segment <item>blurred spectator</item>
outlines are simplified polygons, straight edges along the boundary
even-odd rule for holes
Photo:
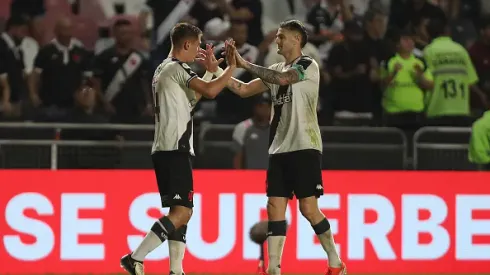
[[[28,21],[29,26],[30,30],[30,34],[39,44],[43,45],[45,41],[42,27],[44,27],[42,23],[44,14],[46,13],[45,2],[44,0],[12,0],[11,5],[10,16],[18,16],[22,17]]]
[[[269,132],[271,109],[271,99],[269,93],[264,93],[255,97],[256,102],[254,106],[253,116],[247,120],[243,121],[236,126],[233,133],[233,145],[232,149],[235,153],[233,161],[233,167],[236,169],[267,169],[268,163]]]
[[[445,21],[431,19],[427,28],[432,41],[424,50],[424,58],[427,62],[427,66],[434,78],[434,89],[430,92],[426,112],[429,125],[444,126],[467,126],[471,123],[470,100],[470,90],[486,104],[487,100],[483,93],[476,84],[478,83],[478,78],[477,74],[466,49],[452,40],[448,34],[449,30]]]
[[[262,5],[261,0],[216,0],[221,3],[221,7],[225,7],[224,8],[231,21],[239,20],[247,22],[248,26],[248,38],[247,42],[252,45],[257,46],[264,40],[264,37],[262,27]]]
[[[345,1],[346,0],[317,0],[317,4],[312,7],[308,13],[307,18],[307,23],[313,26],[314,30],[309,40],[319,48],[322,59],[326,59],[330,50],[335,42],[341,41],[342,39],[343,22],[352,20],[353,16]]]
[[[422,18],[428,18],[442,20],[446,20],[446,16],[442,9],[426,0],[398,0],[396,1],[391,1],[390,25],[397,27],[399,29],[405,29],[410,25],[414,25],[414,22],[418,21]]]
[[[108,168],[115,167],[119,161],[119,149],[107,147],[65,147],[62,154],[61,168]],[[96,92],[92,87],[84,86],[75,93],[76,104],[74,109],[67,114],[66,123],[99,124],[109,123],[110,121],[107,117],[101,114],[96,111]],[[84,140],[97,141],[122,140],[117,131],[103,130],[68,129],[61,132],[61,138],[64,140]]]
[[[415,43],[414,52],[415,56],[422,58],[423,56],[423,51],[424,49],[430,42],[429,36],[427,32],[427,26],[430,20],[429,18],[419,17],[413,21],[412,29]]]
[[[484,1],[478,0],[453,0],[449,1],[448,12],[447,12],[451,20],[459,19],[468,20],[472,22],[474,26],[477,26],[479,22],[478,21],[482,12],[482,7],[483,9],[482,2]]]
[[[413,54],[414,42],[412,36],[407,32],[402,32],[394,37],[394,42],[396,45],[397,51],[396,55],[391,58],[386,62],[385,75],[383,78],[383,83],[386,87],[383,98],[384,118],[385,125],[389,127],[397,127],[406,130],[415,130],[421,126],[422,118],[422,113],[424,109],[424,89],[431,89],[431,83],[421,78],[426,68],[424,62]]]
[[[257,47],[247,43],[248,37],[248,27],[246,23],[242,21],[232,21],[230,28],[228,31],[228,37],[232,38],[235,42],[236,49],[243,58],[247,61],[255,64],[257,60],[259,53]],[[246,73],[246,70],[238,68],[234,71],[233,76],[239,80],[241,76]],[[216,46],[216,48],[219,52],[217,54],[221,53],[225,46],[224,41]]]
[[[98,32],[99,32],[97,41],[96,42],[94,48],[94,54],[97,55],[109,48],[114,46],[115,42],[113,37],[111,37],[110,32],[110,27],[106,26],[99,26]]]
[[[196,19],[197,23],[196,25],[203,31],[207,22],[214,18],[218,18],[223,19],[224,15],[223,9],[221,9],[217,0],[197,0],[192,8],[189,13],[192,18]]]
[[[164,0],[166,1],[158,0],[147,0],[147,6],[152,10],[153,18],[153,31],[154,41],[151,59],[155,68],[168,56],[171,46],[170,36],[169,35],[172,28],[179,22],[189,15],[189,12],[197,0]]]
[[[91,87],[84,85],[83,87],[79,87],[73,96],[74,103],[74,108],[70,110],[65,118],[68,123],[92,123],[96,124],[103,123],[109,123],[110,119],[102,113],[96,108],[97,104],[97,92]],[[99,130],[89,131],[85,130],[80,130],[64,131],[63,139],[92,140],[103,140],[114,139],[115,137],[114,133],[107,133],[110,131],[101,131]]]
[[[203,38],[208,41],[220,41],[225,40],[231,25],[229,21],[221,19],[222,18],[214,18],[212,19],[206,23],[203,32]]]
[[[345,22],[344,35],[345,33],[345,41],[333,47],[326,63],[327,70],[332,76],[332,80],[329,92],[329,100],[326,101],[331,103],[334,112],[345,111],[352,113],[356,113],[363,117],[367,116],[371,117],[372,107],[372,84],[369,73],[371,56],[369,49],[363,43],[363,29],[354,21]]]
[[[24,37],[26,37],[28,33],[28,24],[26,20],[17,16],[9,18],[6,24],[6,31],[1,34],[0,45],[0,62],[3,68],[0,72],[1,74],[0,78],[1,82],[2,94],[0,107],[0,112],[3,117],[19,117],[21,114],[21,102],[27,94],[27,87],[25,77],[23,57],[23,53],[20,46]]]
[[[132,48],[134,33],[133,27],[129,21],[122,19],[115,21],[113,28],[113,32],[115,40],[115,46],[108,49],[96,56],[93,69],[97,89],[106,111],[114,116],[114,120],[120,123],[135,123],[140,121],[142,115],[151,116],[153,111],[150,89],[150,65],[147,59],[139,52]]]
[[[482,19],[479,25],[479,32],[480,36],[479,40],[475,42],[469,50],[470,56],[478,75],[479,81],[478,85],[486,95],[486,96],[490,98],[490,16]],[[472,108],[479,110],[486,108],[478,97],[472,97],[471,104]]]
[[[225,88],[223,92],[216,97],[217,107],[217,113],[220,118],[220,121],[226,123],[235,123],[244,119],[250,117],[253,106],[250,99],[243,99]],[[257,47],[247,43],[248,33],[248,25],[242,21],[234,21],[233,20],[227,36],[235,40],[237,50],[244,59],[252,63],[256,63],[259,53]],[[234,72],[234,77],[245,82],[251,81],[253,78],[251,74],[242,69],[236,69]],[[216,55],[220,55],[224,47],[224,43],[221,43],[216,46]],[[221,65],[223,68],[226,67],[224,61]]]
[[[389,42],[384,37],[386,32],[387,16],[379,9],[373,9],[367,11],[364,16],[364,28],[365,30],[363,44],[368,48],[370,57],[369,70],[369,74],[372,87],[372,104],[373,122],[377,125],[381,123],[382,111],[381,103],[382,93],[379,81],[379,74],[380,64],[387,61],[387,60],[393,53]]]
[[[480,166],[482,170],[490,171],[490,111],[486,111],[484,115],[473,124],[471,138],[469,146],[469,152],[468,156],[470,162],[474,163]]]
[[[43,109],[42,113],[48,121],[56,120],[66,115],[67,111],[73,107],[74,97],[75,92],[80,88],[84,77],[91,77],[90,64],[90,54],[84,47],[81,42],[72,37],[73,24],[71,20],[67,18],[60,18],[56,24],[55,29],[55,39],[41,49],[36,58],[35,63],[35,68],[29,79],[29,93],[31,102],[34,107]]]
[[[470,0],[454,0],[449,2],[448,13],[449,22],[451,35],[454,41],[468,48],[474,43],[478,36],[477,31],[475,27],[478,23],[478,19],[480,18],[481,5],[480,1]]]
[[[364,29],[365,27],[364,42],[369,49],[378,64],[382,61],[387,59],[392,53],[389,46],[389,42],[384,39],[385,33],[386,33],[387,17],[381,10],[370,10],[365,13],[364,20]]]

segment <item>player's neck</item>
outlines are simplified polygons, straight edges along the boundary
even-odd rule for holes
[[[289,53],[286,53],[283,55],[286,61],[286,64],[290,64],[295,61],[295,60],[301,56],[302,56],[302,52],[300,51],[293,51]]]
[[[186,62],[184,56],[179,52],[181,51],[178,51],[172,48],[168,56],[168,58],[173,58],[179,60],[181,62]]]

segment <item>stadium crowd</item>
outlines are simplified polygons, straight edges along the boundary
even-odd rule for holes
[[[410,131],[425,125],[469,126],[490,107],[490,19],[485,17],[490,11],[489,1],[455,0],[261,0],[150,0],[146,1],[13,0],[1,2],[5,9],[4,31],[0,40],[0,117],[2,121],[70,122],[79,123],[153,123],[153,107],[150,84],[154,68],[165,58],[170,50],[169,30],[178,22],[189,22],[200,27],[204,33],[203,43],[213,43],[219,56],[225,38],[235,39],[237,49],[247,61],[267,66],[280,62],[282,57],[276,53],[274,41],[278,23],[284,19],[293,18],[302,20],[309,31],[309,40],[303,51],[319,63],[322,77],[318,115],[321,126],[338,125],[394,126]],[[407,74],[418,73],[416,68],[424,67],[423,58],[424,49],[435,37],[432,21],[447,22],[452,39],[468,50],[477,74],[467,101],[470,107],[447,111],[429,111],[427,95],[422,87],[386,87],[384,80],[391,70],[406,70]],[[266,140],[267,118],[270,114],[270,98],[267,94],[244,100],[226,89],[214,100],[201,100],[194,115],[197,120],[223,124],[237,124],[233,137],[237,154],[234,163],[236,168],[245,167],[239,149],[247,144],[245,140]],[[402,50],[409,50],[420,63],[410,63],[402,67],[396,59]],[[248,82],[254,77],[244,70],[236,70],[234,77]],[[204,74],[203,69],[196,64],[191,64],[194,70]],[[264,151],[262,145],[250,145]]]

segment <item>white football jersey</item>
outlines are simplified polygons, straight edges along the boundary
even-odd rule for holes
[[[282,62],[272,65],[268,68],[278,71],[286,71],[292,68],[297,69],[301,76],[301,81],[291,85],[278,85],[264,82],[269,87],[271,91],[273,107],[269,141],[269,154],[273,154],[290,152],[308,149],[313,149],[322,152],[322,141],[317,116],[317,108],[319,93],[319,88],[320,76],[318,64],[311,57],[303,55],[297,59],[291,64],[286,64]]]
[[[155,108],[155,127],[154,140],[152,148],[152,154],[156,151],[176,151],[187,152],[194,156],[193,141],[193,110],[197,102],[195,92],[189,88],[190,81],[197,76],[186,63],[181,62],[174,58],[167,58],[158,66],[154,74],[152,82],[153,99]]]

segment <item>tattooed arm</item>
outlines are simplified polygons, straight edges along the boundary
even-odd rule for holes
[[[298,82],[303,80],[304,76],[304,71],[301,71],[300,67],[296,67],[283,72],[278,71],[270,69],[244,61],[240,66],[252,74],[255,75],[264,81],[272,84],[283,85],[290,85]]]
[[[243,98],[252,96],[266,91],[269,89],[264,83],[261,79],[258,78],[246,83],[232,77],[227,83],[227,87],[233,92]]]

